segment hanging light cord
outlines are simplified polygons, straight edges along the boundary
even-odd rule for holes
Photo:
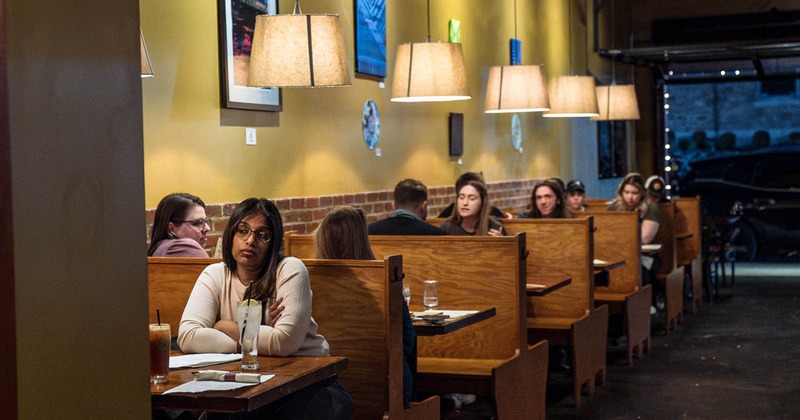
[[[568,0],[568,39],[569,63],[570,61],[569,67],[569,71],[570,75],[574,75],[573,70],[573,57],[571,41],[572,29],[572,0]]]
[[[516,0],[514,0],[514,29],[515,27],[514,34],[514,38],[517,39],[518,39],[517,32],[517,4]]]
[[[427,42],[431,42],[431,37],[430,32],[431,34],[430,23],[430,19],[431,21],[430,14],[431,14],[430,10],[430,0],[427,0]]]

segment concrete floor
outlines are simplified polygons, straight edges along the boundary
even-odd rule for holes
[[[800,264],[741,264],[737,265],[736,286],[722,289],[718,300],[712,303],[705,302],[697,314],[685,313],[683,324],[667,337],[663,337],[663,325],[655,319],[651,351],[631,367],[620,365],[623,353],[613,351],[609,353],[607,382],[598,387],[594,396],[585,398],[580,407],[571,407],[569,372],[551,372],[549,381],[547,415],[549,419],[800,419]]]

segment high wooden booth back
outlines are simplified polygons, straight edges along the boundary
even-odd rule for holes
[[[692,282],[692,293],[691,306],[693,313],[696,313],[698,304],[702,304],[703,282],[702,244],[701,197],[681,197],[673,199],[673,203],[676,209],[675,225],[678,238],[676,242],[677,249],[676,254],[677,265],[684,267],[684,270],[690,270]]]
[[[652,298],[652,286],[642,287],[640,262],[641,246],[641,236],[638,215],[634,212],[612,212],[595,209],[588,209],[585,215],[591,215],[594,220],[594,241],[595,257],[608,261],[625,261],[625,265],[610,271],[608,286],[595,286],[595,300],[597,305],[608,304],[610,313],[624,314],[626,333],[628,338],[627,347],[627,363],[632,365],[634,349],[640,358],[645,350],[649,350],[651,337],[651,322],[650,309]]]
[[[573,398],[576,405],[581,402],[581,390],[585,385],[588,395],[594,394],[595,382],[605,383],[606,373],[606,339],[608,323],[608,306],[595,307],[594,295],[593,260],[593,219],[589,217],[580,219],[511,219],[501,221],[509,234],[526,234],[528,248],[527,269],[530,274],[550,274],[559,273],[568,275],[573,280],[570,284],[545,296],[527,298],[527,322],[529,342],[536,342],[543,339],[560,344],[572,345]]]
[[[445,335],[418,337],[418,363],[417,386],[420,391],[440,393],[460,393],[486,395],[494,397],[499,418],[544,418],[547,360],[546,342],[528,347],[525,326],[525,235],[509,237],[425,236],[369,236],[373,252],[377,256],[398,254],[403,256],[404,282],[412,291],[410,303],[412,309],[421,307],[424,280],[435,279],[439,281],[439,309],[471,309],[496,308],[496,315],[490,319]],[[290,234],[285,237],[285,250],[288,255],[303,257],[314,254],[313,236]]]
[[[193,287],[201,272],[209,265],[220,261],[219,259],[209,258],[148,257],[148,288],[149,318],[151,323],[156,323],[156,309],[159,309],[161,322],[170,324],[172,337],[178,337],[178,328],[185,306]]]
[[[671,203],[659,203],[660,223],[658,232],[652,243],[663,245],[660,253],[661,265],[658,277],[664,284],[666,302],[665,315],[665,334],[668,335],[683,319],[683,296],[684,268],[677,265],[676,226],[675,222],[676,214],[675,205]]]
[[[338,375],[352,396],[355,419],[438,419],[440,415],[438,397],[432,397],[420,403],[413,403],[409,409],[403,409],[403,400],[402,279],[403,275],[402,260],[401,256],[390,256],[375,261],[331,260],[307,259],[303,261],[309,272],[313,294],[313,316],[319,325],[319,331],[327,340],[331,349],[331,355],[348,357],[348,369]]]

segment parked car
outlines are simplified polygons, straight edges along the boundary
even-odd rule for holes
[[[760,257],[800,257],[800,148],[781,148],[780,151],[723,157],[691,162],[691,170],[681,182],[680,191],[683,196],[701,196],[704,224],[707,228],[719,232],[727,232],[725,241],[735,245],[737,260],[749,261]],[[730,226],[717,226],[723,222]]]

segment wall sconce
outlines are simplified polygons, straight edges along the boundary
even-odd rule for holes
[[[334,87],[351,85],[346,62],[346,53],[342,36],[340,31],[338,15],[325,14],[307,15],[302,14],[298,0],[296,0],[293,15],[260,15],[256,17],[249,71],[248,85],[256,87]]]
[[[391,101],[398,102],[422,102],[464,100],[471,98],[461,43],[430,42],[430,0],[428,0],[428,32],[427,41],[423,43],[407,43],[398,45],[395,58]]]

